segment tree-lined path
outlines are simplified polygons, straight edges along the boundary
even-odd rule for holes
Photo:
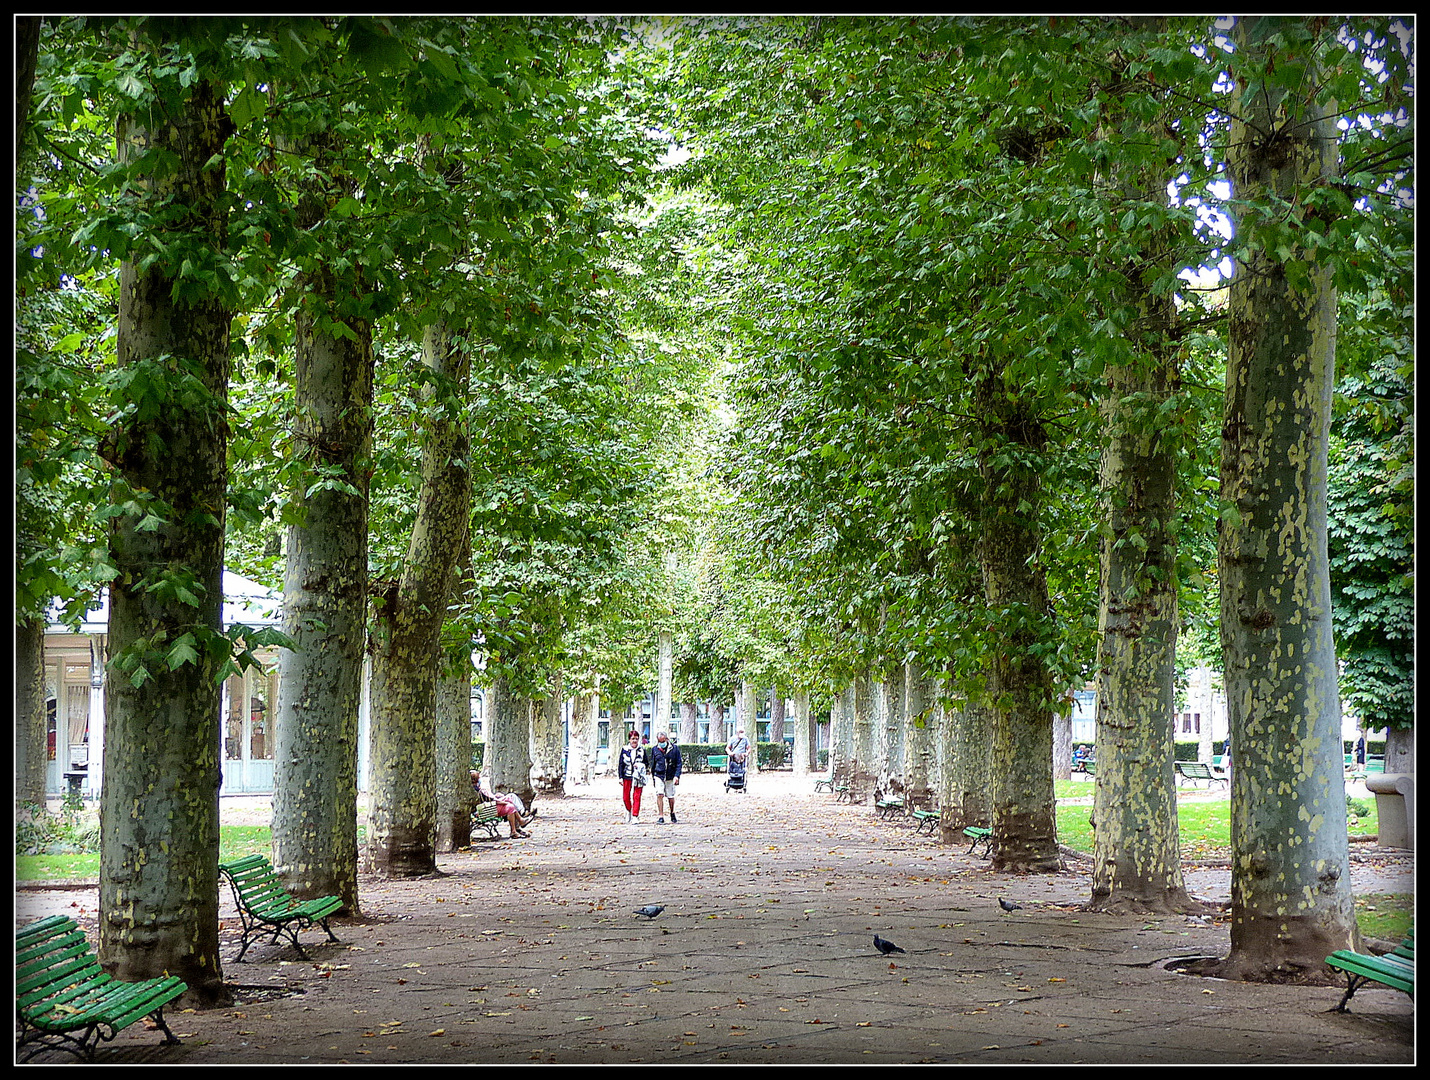
[[[151,1032],[126,1033],[106,1054],[123,1061],[286,1063],[381,1062],[505,1063],[1142,1062],[1411,1062],[1413,1007],[1404,995],[1372,988],[1358,993],[1349,1017],[1328,1013],[1339,991],[1189,978],[1164,969],[1173,957],[1224,954],[1229,936],[1225,920],[1206,925],[1182,916],[1137,920],[1080,912],[1090,877],[1083,869],[1029,876],[991,873],[986,862],[812,792],[809,778],[759,773],[746,797],[725,794],[714,775],[687,777],[679,826],[623,825],[614,780],[544,804],[530,840],[485,842],[438,859],[442,877],[382,882],[363,874],[364,918],[337,927],[344,945],[320,945],[321,933],[310,935],[312,962],[296,961],[291,951],[256,946],[256,962],[226,966],[226,974],[246,989],[232,1007],[172,1017],[183,1046],[159,1049]],[[22,919],[57,901],[83,921],[94,917],[88,891],[21,894]],[[1189,889],[1198,898],[1226,902],[1229,872],[1187,870]],[[223,955],[237,951],[231,900],[221,903]],[[907,954],[882,957],[871,947],[874,932],[899,944]],[[667,907],[649,924],[632,910],[652,901]],[[995,900],[1016,899],[1021,909],[1005,915]]]
[[[309,992],[405,968],[383,926],[454,973],[508,966],[550,977],[519,1002],[412,974],[395,993],[453,1042],[474,1024],[490,1052],[503,1021],[552,1020],[553,1045],[634,1053],[621,1039],[582,1043],[598,976],[665,1037],[704,1054],[702,1009],[732,1010],[721,1047],[848,1033],[837,1052],[908,1056],[911,1040],[840,1021],[820,987],[898,1000],[936,1057],[950,1016],[987,1047],[1015,1045],[1001,1018],[1104,986],[1134,996],[1104,1033],[1142,1055],[1146,999],[1208,993],[1143,964],[1137,934],[1206,936],[1207,975],[1322,986],[1329,951],[1361,948],[1343,783],[1348,721],[1386,735],[1385,772],[1413,775],[1414,24],[1391,17],[594,17],[28,16],[17,19],[16,800],[39,810],[67,774],[100,803],[98,960],[122,978],[181,977],[189,1006],[231,1008],[216,896],[221,795],[271,790],[273,866],[297,896],[339,893],[363,943]],[[854,792],[854,808],[733,799],[676,830],[608,836],[579,785],[631,726],[652,738],[679,715],[681,742],[720,746],[741,727]],[[1230,735],[1230,933],[1209,926],[1180,851],[1174,761],[1206,758]],[[1069,768],[1075,701],[1096,719],[1095,874],[1062,873],[1055,783]],[[466,853],[476,762],[488,782],[540,809],[543,841]],[[228,572],[283,594],[280,626],[246,627],[224,614]],[[940,845],[878,824],[872,804],[891,793],[939,812]],[[854,942],[878,918],[912,950],[873,984]],[[679,884],[660,923],[635,932],[620,910],[632,884]],[[678,976],[645,985],[624,939],[682,943]],[[1037,875],[1020,910],[988,923],[987,874]],[[1226,723],[1182,706],[1188,669],[1211,671],[1225,691]],[[966,826],[991,828],[990,866],[968,863],[956,843]],[[108,624],[46,654],[59,621],[77,629],[107,597]],[[1125,920],[1101,953],[1081,943],[1093,912]],[[1011,934],[1049,914],[1067,904],[1037,946]]]

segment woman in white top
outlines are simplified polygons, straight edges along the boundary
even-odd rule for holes
[[[639,731],[632,729],[629,734],[627,744],[620,752],[618,767],[618,778],[622,785],[623,799],[627,812],[627,823],[638,821],[641,797],[646,781],[648,766],[645,753],[641,745]]]

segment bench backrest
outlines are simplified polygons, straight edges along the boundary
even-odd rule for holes
[[[81,928],[69,916],[51,916],[21,928],[16,934],[16,984],[17,1006],[22,1014],[29,1015],[30,1008],[44,1002],[47,1009],[63,1001],[65,994],[52,1002],[48,1000],[66,990],[72,991],[68,996],[75,996],[88,987],[105,984],[113,980],[100,966]]]
[[[257,854],[220,864],[220,870],[228,877],[239,902],[251,908],[267,909],[296,906],[298,902],[285,888],[268,859]]]
[[[1390,955],[1400,957],[1414,962],[1414,929],[1412,925],[1406,936]]]

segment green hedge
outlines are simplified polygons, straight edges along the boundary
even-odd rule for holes
[[[726,746],[719,744],[696,744],[680,743],[683,770],[687,772],[708,772],[725,770],[713,770],[707,762],[710,757],[727,757]],[[786,744],[761,742],[755,744],[758,768],[767,770],[781,767],[785,759]]]

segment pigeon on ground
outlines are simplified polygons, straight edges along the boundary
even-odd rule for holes
[[[1019,910],[1020,906],[1013,902],[1003,898],[999,898],[999,906],[1006,912],[1011,912],[1015,910]]]
[[[635,910],[635,914],[644,915],[649,919],[653,919],[661,913],[665,909],[663,905],[649,905]]]
[[[875,948],[883,954],[888,955],[892,953],[896,953],[905,954],[905,950],[891,942],[881,938],[876,934],[873,939]]]

